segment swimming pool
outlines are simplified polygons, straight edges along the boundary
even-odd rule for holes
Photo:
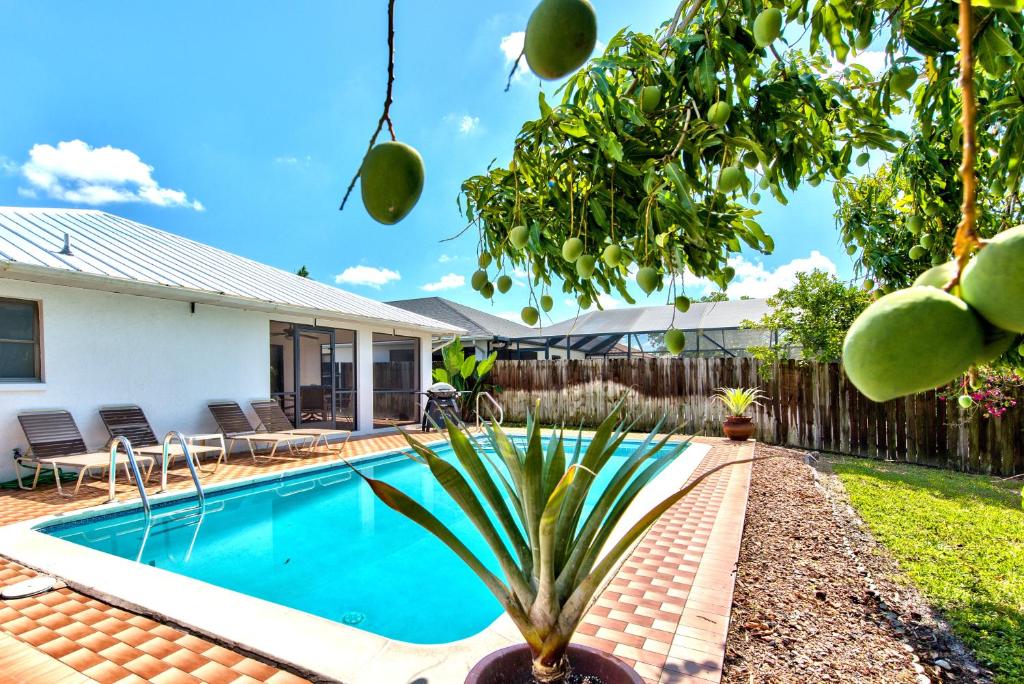
[[[440,644],[469,637],[487,628],[502,612],[498,603],[461,561],[435,538],[376,499],[367,485],[343,463],[307,472],[235,486],[210,489],[205,515],[194,514],[194,498],[154,507],[154,520],[148,530],[140,507],[39,526],[38,530],[51,536],[353,626],[387,638],[417,644]],[[426,467],[398,453],[359,462],[356,466],[368,475],[386,481],[416,499],[450,527],[496,573],[499,568],[482,539],[448,495],[434,481]],[[640,442],[624,442],[601,474],[593,492],[611,477],[618,465],[635,451]],[[456,463],[448,444],[434,446],[439,454]],[[575,440],[565,446],[571,454]]]

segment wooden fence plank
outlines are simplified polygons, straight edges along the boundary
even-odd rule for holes
[[[624,414],[637,421],[637,429],[650,429],[665,414],[667,426],[699,434],[720,435],[724,409],[711,395],[719,387],[758,386],[768,397],[753,411],[759,440],[780,445],[934,465],[974,472],[988,472],[1004,476],[1024,472],[1024,397],[1000,419],[981,419],[977,412],[962,412],[955,402],[941,401],[934,391],[881,404],[871,402],[854,388],[838,364],[805,363],[788,360],[763,370],[757,361],[747,358],[697,358],[675,359],[646,357],[625,359],[498,361],[489,380],[501,388],[500,397],[508,422],[523,423],[528,410],[543,424],[576,426],[598,424],[616,402],[626,394]]]

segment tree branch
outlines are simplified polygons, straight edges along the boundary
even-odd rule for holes
[[[976,228],[976,180],[975,169],[976,147],[976,104],[974,86],[974,63],[972,22],[973,14],[970,0],[960,0],[959,23],[960,58],[960,86],[962,97],[962,163],[960,169],[963,189],[962,216],[954,241],[954,252],[960,273],[970,257],[971,253],[980,243]],[[950,285],[955,285],[959,279],[958,275]]]
[[[393,103],[394,61],[395,54],[394,45],[395,36],[394,23],[394,16],[395,0],[388,0],[388,60],[386,94],[382,112],[368,146],[366,156],[376,143],[378,137],[386,123],[392,141],[396,140],[393,124],[390,117],[390,108]],[[354,188],[356,182],[360,175],[363,162],[351,180],[339,207],[339,211],[343,210]]]
[[[513,78],[514,77],[519,66],[521,60],[525,53],[525,46],[523,50],[515,60],[511,69],[508,75],[506,86],[503,92],[507,92],[510,90]]]

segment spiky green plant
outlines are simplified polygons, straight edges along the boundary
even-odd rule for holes
[[[714,395],[724,406],[730,416],[742,417],[752,405],[761,405],[759,401],[767,396],[760,389],[754,388],[719,388]]]
[[[691,440],[671,441],[673,433],[658,437],[661,421],[619,466],[600,491],[592,491],[594,482],[633,427],[620,418],[621,401],[600,425],[584,450],[581,431],[570,456],[566,453],[564,431],[553,431],[545,449],[538,423],[528,415],[524,449],[519,447],[498,425],[488,429],[486,439],[497,458],[491,456],[473,436],[448,422],[448,436],[461,470],[406,434],[414,459],[428,466],[433,476],[472,522],[495,556],[504,579],[498,577],[455,534],[422,505],[385,482],[360,474],[384,503],[429,531],[461,558],[487,586],[516,625],[533,653],[533,676],[538,683],[563,682],[568,670],[566,652],[574,633],[610,573],[653,524],[667,510],[723,465],[713,468],[657,504],[618,538],[612,538],[613,530],[640,491],[687,447]],[[586,515],[583,505],[589,494],[595,503]]]

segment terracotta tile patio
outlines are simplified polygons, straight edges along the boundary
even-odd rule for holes
[[[614,654],[631,663],[649,684],[719,682],[750,475],[749,464],[719,472],[664,515],[624,563],[581,626],[577,640]],[[0,601],[0,682],[148,682],[268,682],[280,684],[306,681],[274,665],[172,626],[114,607],[65,587],[27,600]],[[76,499],[61,498],[52,485],[35,491],[0,491],[0,525],[105,503],[106,481],[84,484]],[[336,459],[327,453],[313,457],[262,459],[257,464],[240,454],[203,480],[207,485]],[[749,457],[754,447],[710,438],[711,450],[693,476],[726,460]],[[405,446],[400,434],[351,440],[345,454],[349,457]],[[0,587],[36,574],[0,556]],[[168,485],[172,490],[192,487],[184,467],[170,472]],[[135,489],[122,479],[118,484],[119,497],[133,498]],[[417,438],[435,440],[437,434]]]

